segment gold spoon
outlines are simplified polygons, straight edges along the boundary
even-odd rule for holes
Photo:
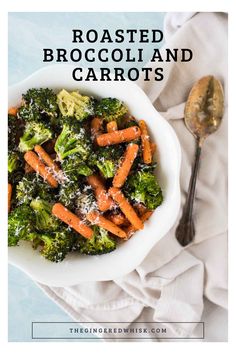
[[[224,98],[222,84],[213,76],[208,75],[202,78],[195,83],[189,95],[185,108],[184,117],[185,123],[188,129],[194,136],[196,140],[196,145],[195,162],[192,170],[186,202],[183,209],[183,213],[176,231],[176,238],[182,246],[186,246],[194,239],[195,233],[193,218],[192,216],[196,182],[201,152],[203,143],[207,137],[218,129],[222,120],[224,109]]]

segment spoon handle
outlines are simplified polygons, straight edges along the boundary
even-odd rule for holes
[[[200,140],[198,140],[195,155],[195,162],[193,167],[189,185],[188,193],[187,197],[186,202],[183,209],[183,213],[178,226],[176,230],[176,237],[179,242],[182,246],[186,246],[191,242],[193,241],[195,235],[195,231],[194,224],[192,216],[194,199],[195,195],[195,190],[198,170],[201,153],[201,144]]]

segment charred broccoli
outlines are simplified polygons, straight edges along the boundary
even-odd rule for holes
[[[19,142],[19,137],[22,133],[22,122],[16,117],[12,115],[8,115],[8,149],[11,150],[16,150],[18,146]]]
[[[83,237],[82,236],[78,238],[77,245],[77,249],[79,253],[89,255],[99,255],[109,253],[115,250],[116,246],[116,241],[108,235],[108,231],[102,228],[97,226],[93,226],[94,233],[92,239],[87,239]]]
[[[28,204],[34,199],[37,197],[50,201],[53,199],[52,193],[52,189],[48,184],[43,181],[41,177],[37,175],[32,173],[32,174],[25,175],[18,183],[16,187],[16,197],[18,205],[21,204]]]
[[[85,186],[82,191],[78,193],[76,200],[76,205],[77,209],[81,214],[85,215],[89,212],[98,208],[96,199],[93,193],[92,187],[90,186]]]
[[[156,179],[155,175],[151,172],[140,171],[128,177],[127,181],[124,187],[124,192],[128,198],[134,201],[143,203],[149,210],[154,210],[162,203],[163,199],[162,191]]]
[[[119,122],[122,117],[128,112],[128,108],[125,106],[123,102],[116,98],[112,98],[108,97],[109,98],[104,98],[99,101],[96,105],[95,109],[95,113],[96,115],[101,117],[107,122],[113,121],[114,120],[118,122]]]
[[[67,181],[60,186],[59,195],[59,199],[62,204],[71,209],[73,209],[75,206],[75,202],[76,198],[80,192],[79,189],[79,185],[73,181]]]
[[[67,178],[72,181],[77,181],[81,175],[86,176],[88,176],[92,174],[93,172],[91,168],[84,162],[78,154],[73,154],[75,155],[70,156],[70,158],[64,159],[62,162],[62,168]]]
[[[123,146],[119,145],[115,147],[113,146],[101,147],[97,149],[96,153],[90,156],[89,161],[91,165],[92,166],[96,166],[104,177],[106,178],[110,178],[114,177],[117,168],[119,164],[120,159],[124,152]]]
[[[64,89],[58,93],[57,98],[57,102],[62,116],[67,117],[75,118],[79,121],[86,119],[90,114],[91,116],[94,112],[93,105],[93,101],[90,97],[81,95],[77,92],[68,92]]]
[[[52,204],[47,201],[40,199],[36,199],[32,200],[30,204],[30,207],[34,210],[36,219],[36,223],[35,225],[38,230],[47,231],[54,231],[58,229],[60,225],[59,221],[53,216],[51,212],[52,210]]]
[[[61,230],[54,232],[50,234],[45,234],[41,235],[41,239],[43,243],[43,245],[41,251],[41,255],[47,259],[48,260],[54,262],[59,262],[63,261],[66,256],[72,249],[74,242],[74,237],[71,231],[65,228],[62,228]]]
[[[35,145],[39,144],[39,145],[43,143],[52,138],[52,132],[44,123],[40,122],[28,122],[25,127],[25,129],[22,137],[20,138],[19,149],[21,152],[25,152],[33,149]]]
[[[8,156],[8,172],[11,173],[19,168],[19,167],[21,163],[21,161],[19,153],[13,151],[9,151]]]
[[[29,206],[24,205],[20,206],[19,206],[12,211],[9,215],[8,220],[8,245],[11,246],[16,246],[20,240],[28,240],[32,238],[32,233],[34,233],[34,227],[35,219],[33,211]]]
[[[80,156],[81,160],[86,160],[90,153],[91,149],[91,142],[89,137],[84,127],[81,127],[80,123],[75,122],[71,122],[66,119],[63,125],[63,128],[61,132],[56,141],[55,150],[59,156],[60,159],[62,160],[68,156],[76,153]]]
[[[45,119],[46,121],[50,120],[48,118],[52,119],[58,116],[57,96],[51,89],[45,88],[32,88],[34,89],[29,89],[26,93],[22,95],[23,101],[23,105],[19,108],[18,112],[18,116],[25,121],[40,121]]]

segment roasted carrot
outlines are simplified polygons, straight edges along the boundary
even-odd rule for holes
[[[125,182],[127,177],[129,173],[133,163],[137,155],[139,147],[137,144],[130,143],[127,147],[124,156],[124,158],[117,171],[113,179],[113,183],[112,181],[113,186],[117,188],[121,188]]]
[[[91,223],[99,226],[107,230],[113,234],[121,238],[126,238],[126,233],[120,228],[112,222],[101,215],[99,212],[95,211],[92,211],[88,213],[86,217]]]
[[[25,153],[24,158],[27,163],[43,178],[47,181],[50,186],[57,189],[58,183],[52,174],[50,173],[45,165],[33,151],[29,151]]]
[[[124,229],[127,235],[127,238],[129,238],[134,234],[136,230],[132,224],[130,225]],[[149,219],[153,212],[151,211],[146,211],[141,217],[142,222],[144,222]]]
[[[102,127],[102,119],[98,117],[94,117],[91,122],[91,134],[95,139],[100,133],[101,135]]]
[[[8,212],[10,212],[11,206],[12,191],[12,186],[9,182],[8,185]]]
[[[109,220],[115,224],[119,226],[120,225],[125,225],[130,222],[126,219],[126,218],[123,213],[115,213],[117,214],[112,214],[108,216]]]
[[[144,120],[140,120],[142,121],[139,121],[139,126],[141,131],[141,135],[142,147],[143,157],[144,163],[149,164],[152,162],[152,155],[150,141],[150,135],[149,137],[147,126],[145,121]]]
[[[107,123],[107,132],[110,133],[117,130],[118,129],[116,121],[110,121],[112,122]]]
[[[109,190],[109,192],[113,199],[115,200],[126,217],[135,228],[135,229],[140,230],[138,229],[143,229],[144,226],[142,221],[141,220],[138,216],[133,208],[123,194],[120,189],[113,187],[112,186]]]
[[[109,209],[111,209],[114,204],[112,199],[109,197],[104,185],[100,177],[96,175],[92,175],[87,177],[87,181],[92,188],[93,188],[98,205],[98,207],[101,211],[105,211]]]
[[[157,147],[155,143],[151,142],[150,144],[151,146],[151,150],[152,156],[153,156],[155,152]]]
[[[70,211],[63,205],[60,203],[56,203],[55,205],[54,203],[52,210],[52,214],[61,220],[76,231],[86,238],[91,239],[93,235],[93,230],[85,224],[82,221],[78,216],[74,214]]]
[[[36,145],[34,148],[34,149],[38,155],[48,167],[49,167],[56,173],[60,172],[60,168],[58,166],[53,160],[50,156],[40,145]]]
[[[134,126],[121,130],[117,130],[110,133],[108,133],[102,134],[97,137],[97,144],[100,146],[104,146],[118,144],[124,142],[128,142],[140,137],[141,133],[140,129],[136,126]]]
[[[17,114],[18,108],[14,107],[10,107],[8,110],[8,114],[11,115],[16,116]]]

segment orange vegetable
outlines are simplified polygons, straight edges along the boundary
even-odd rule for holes
[[[14,107],[10,107],[8,110],[8,114],[11,115],[16,116],[17,114],[18,108]]]
[[[101,215],[99,212],[95,211],[92,211],[88,213],[86,217],[91,223],[99,226],[107,230],[113,234],[121,238],[126,238],[126,233],[120,228],[112,222]]]
[[[133,208],[123,194],[118,188],[112,187],[109,190],[109,192],[113,199],[116,201],[119,206],[121,210],[132,225],[133,225],[135,229],[140,230],[138,229],[143,229],[144,226],[142,221],[141,220],[138,216]]]
[[[152,156],[153,156],[155,152],[157,147],[156,144],[151,142],[150,145],[151,143],[151,150]]]
[[[134,234],[136,230],[133,225],[129,225],[129,226],[125,228],[125,231],[127,235],[127,238],[129,238]],[[153,212],[151,211],[146,211],[141,217],[142,222],[144,222],[149,219]]]
[[[104,146],[122,143],[122,142],[126,142],[131,141],[140,137],[141,133],[139,127],[135,126],[121,130],[117,130],[110,133],[108,133],[102,134],[97,137],[97,144],[100,146]]]
[[[112,122],[107,123],[107,132],[110,133],[117,130],[118,129],[116,121],[110,121]]]
[[[93,188],[98,205],[98,207],[101,211],[105,211],[110,209],[112,208],[114,204],[111,198],[109,197],[104,185],[100,177],[96,175],[92,175],[87,177],[88,184]]]
[[[33,151],[29,151],[25,153],[24,158],[27,163],[38,173],[39,173],[42,178],[47,181],[47,182],[51,187],[56,188],[58,187],[58,183],[56,179],[54,177],[48,170],[46,166],[44,164],[39,158]]]
[[[124,158],[115,175],[113,179],[113,186],[117,188],[121,188],[125,182],[126,179],[129,173],[133,163],[136,157],[138,152],[139,146],[136,144],[135,144],[132,143],[127,146],[124,156]]]
[[[53,160],[50,156],[40,145],[36,145],[34,148],[34,149],[37,153],[40,158],[44,161],[44,163],[54,171],[57,173],[60,172],[60,168],[58,166]]]
[[[111,221],[115,224],[119,226],[120,225],[124,225],[128,223],[129,223],[125,216],[121,213],[115,213],[117,214],[112,214],[108,217],[110,221]]]
[[[10,212],[11,206],[12,191],[12,186],[9,182],[8,185],[8,212]]]
[[[94,117],[91,122],[91,134],[95,139],[100,133],[101,135],[102,127],[102,119],[97,117]]]
[[[52,209],[52,214],[58,218],[76,231],[86,238],[91,239],[93,235],[93,230],[85,224],[82,221],[78,216],[74,214],[65,207],[60,203],[55,203]]]
[[[143,120],[142,119],[139,123],[139,125],[141,132],[141,137],[142,145],[143,157],[144,163],[149,164],[152,162],[152,155],[150,141],[150,137],[148,134],[147,126],[145,121]]]

